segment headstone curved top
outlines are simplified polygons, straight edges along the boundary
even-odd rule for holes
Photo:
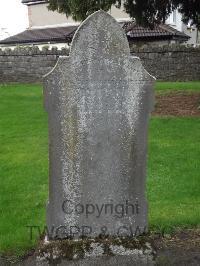
[[[147,142],[147,134],[149,114],[153,107],[153,87],[154,78],[147,73],[143,67],[139,58],[131,56],[127,39],[119,24],[110,15],[103,11],[98,11],[86,19],[77,30],[73,40],[70,55],[66,57],[60,57],[55,67],[44,79],[44,87],[45,105],[49,118],[49,201],[47,209],[47,224],[54,237],[63,237],[70,236],[79,237],[85,234],[94,237],[103,233],[113,235],[125,234],[131,236],[138,230],[142,233],[147,228],[147,205],[145,197],[146,158]]]
[[[87,18],[80,26],[76,32],[73,39],[71,49],[71,56],[78,58],[80,55],[80,59],[89,58],[93,59],[94,58],[99,57],[99,55],[111,57],[111,56],[115,56],[130,55],[130,51],[128,42],[124,31],[116,20],[103,10],[101,10],[96,12],[92,15]],[[83,46],[85,49],[83,50]]]

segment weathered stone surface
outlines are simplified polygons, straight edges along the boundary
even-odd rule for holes
[[[101,265],[108,266],[122,266],[120,265],[129,266],[139,266],[137,265],[144,266],[151,266],[155,265],[155,262],[154,262],[152,257],[146,254],[139,254],[139,251],[137,254],[131,255],[119,256],[121,255],[113,256],[105,256],[90,258],[83,259],[76,261],[77,260],[72,260],[62,259],[60,263],[58,264],[54,264],[54,265],[65,266],[103,266]],[[48,262],[46,261],[45,261],[36,260],[34,265],[39,266],[44,266],[53,265]]]
[[[145,197],[146,158],[147,150],[147,131],[149,114],[153,106],[153,93],[152,88],[154,80],[144,69],[139,58],[130,56],[129,45],[123,30],[111,16],[102,11],[98,11],[88,18],[79,28],[74,37],[69,57],[61,57],[52,72],[45,77],[45,106],[49,116],[50,189],[47,216],[48,227],[54,238],[61,238],[69,236],[76,237],[83,235],[94,237],[101,234],[118,235],[133,235],[141,233],[147,228],[147,205]]]
[[[38,250],[34,256],[37,265],[94,265],[121,265],[119,264],[128,265],[154,265],[155,252],[151,246],[150,242],[145,242],[149,238],[140,237],[144,239],[136,238],[121,239],[117,238],[111,239],[106,238],[97,240],[91,239],[51,241],[47,243],[44,243],[39,246]]]
[[[51,265],[66,266],[103,266],[101,265],[108,266],[139,266],[137,265],[144,266],[151,266],[156,265],[153,259],[153,257],[148,254],[145,254],[139,251],[132,255],[127,255],[105,256],[105,255],[97,257],[91,257],[83,259],[77,260],[69,260],[64,258],[59,260],[56,264],[56,262],[53,263],[48,261],[49,260],[39,258],[35,256],[30,258],[26,261],[15,264],[17,266],[47,266]],[[5,266],[12,265],[14,264],[2,264],[2,266]]]

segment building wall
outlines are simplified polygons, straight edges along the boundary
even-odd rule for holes
[[[126,19],[126,20],[130,19],[130,17],[125,11],[124,13],[123,6],[121,9],[117,8],[114,6],[113,5],[109,13],[111,15],[115,18],[120,20],[121,18],[121,20]]]
[[[49,11],[47,8],[47,4],[40,4],[36,5],[32,5],[28,6],[29,22],[29,27],[31,28],[49,25],[55,25],[57,24],[70,23],[74,21],[70,18],[67,18],[66,15],[58,13],[58,12]]]
[[[29,28],[33,28],[44,27],[54,26],[62,24],[78,24],[70,17],[67,18],[65,14],[59,14],[58,12],[48,11],[46,2],[41,4],[33,5],[29,5],[28,7],[29,21]],[[169,17],[166,22],[166,24],[168,24],[174,28],[180,31],[185,33],[191,37],[187,43],[190,44],[195,44],[198,42],[197,39],[197,30],[195,27],[193,31],[188,30],[186,25],[182,22],[182,16],[176,9]],[[129,15],[123,11],[123,6],[120,10],[114,6],[113,6],[109,12],[112,16],[118,20],[130,19]]]
[[[168,18],[166,22],[166,24],[168,24],[172,27],[182,32],[183,32],[191,38],[185,43],[190,44],[191,44],[195,45],[199,43],[200,43],[200,41],[198,39],[198,35],[197,28],[195,26],[189,27],[185,24],[182,21],[182,15],[176,10],[172,12],[172,13]]]
[[[70,24],[76,24],[76,22],[70,17],[67,18],[65,14],[60,14],[57,12],[49,11],[47,8],[47,4],[43,4],[33,5],[29,5],[28,7],[29,21],[29,27],[31,28],[49,26],[50,26],[69,23]],[[117,19],[129,19],[129,16],[122,10],[124,9],[119,9],[113,6],[109,12],[111,15]]]
[[[154,75],[157,79],[167,81],[185,81],[200,80],[200,47],[192,47],[172,45],[172,46],[138,48],[131,45],[132,54],[140,57],[145,67],[150,74]],[[42,81],[42,76],[52,70],[56,63],[58,56],[63,55],[68,55],[69,51],[66,49],[59,50],[55,49],[49,50],[44,48],[41,52],[37,47],[27,48],[18,48],[12,51],[8,49],[4,51],[0,50],[0,83],[17,82],[22,82],[29,83]]]
[[[174,10],[170,15],[166,21],[166,24],[168,24],[177,30],[182,32],[183,31],[183,27],[182,16],[177,10]]]
[[[195,45],[199,43],[197,32],[197,28],[195,26],[189,27],[185,24],[183,24],[183,32],[189,36],[190,36],[190,39],[186,42],[189,44],[193,44]]]

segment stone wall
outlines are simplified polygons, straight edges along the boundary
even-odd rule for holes
[[[191,46],[177,45],[169,45],[171,46],[149,47],[147,46],[142,48],[138,48],[134,46],[131,47],[132,54],[139,56],[143,62],[146,69],[151,74],[160,80],[169,81],[187,81],[200,80],[200,46],[195,48]]]
[[[59,56],[64,55],[68,55],[69,51],[67,49],[57,50],[55,47],[50,50],[48,48],[44,48],[40,51],[38,47],[27,47],[25,48],[17,48],[13,50],[8,49],[4,50],[5,51],[0,50],[0,83],[16,82],[27,83],[33,83],[42,81],[42,76],[48,73],[55,65]]]
[[[172,81],[200,80],[200,47],[196,48],[190,46],[176,45],[157,47],[150,47],[148,46],[140,48],[130,45],[131,47],[132,54],[140,57],[149,73],[153,75],[159,80]],[[13,50],[8,49],[4,50],[0,50],[0,83],[17,82],[23,82],[28,83],[37,82],[41,82],[42,76],[50,71],[55,65],[58,57],[62,55],[68,55],[69,51],[66,49],[58,50],[54,48],[50,50],[46,48],[40,51],[38,47],[30,47],[26,48],[17,48]]]

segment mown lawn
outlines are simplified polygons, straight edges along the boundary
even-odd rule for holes
[[[15,250],[16,253],[20,253],[24,250],[33,246],[34,241],[29,241],[28,225],[43,225],[45,220],[45,202],[47,197],[48,157],[47,116],[43,109],[42,96],[42,90],[40,86],[23,85],[11,86],[1,86],[0,89],[0,164],[0,241],[0,251]]]
[[[150,125],[149,150],[148,171],[148,196],[150,208],[150,226],[154,229],[165,229],[165,231],[169,231],[175,227],[188,227],[200,225],[200,148],[200,118],[152,118]]]
[[[43,109],[42,90],[41,85],[1,85],[0,91],[0,185],[0,253],[22,254],[27,250],[35,246],[36,240],[38,235],[36,229],[34,234],[34,238],[31,242],[28,226],[33,225],[43,227],[45,224],[45,206],[48,195],[48,148],[47,115]],[[168,231],[175,227],[192,227],[200,225],[200,165],[199,161],[200,155],[200,118],[155,118],[151,118],[149,140],[148,180],[147,189],[150,213],[149,216],[150,227],[155,230],[164,229]],[[157,87],[169,89],[169,86],[160,83]],[[190,83],[185,84],[180,87],[190,88]],[[200,81],[198,86],[194,83],[195,90],[200,89]],[[177,88],[177,82],[173,85]]]
[[[200,91],[200,81],[186,82],[165,82],[157,81],[155,87],[156,91],[159,91],[161,93],[167,93],[173,90],[174,91],[186,91],[191,92]]]

